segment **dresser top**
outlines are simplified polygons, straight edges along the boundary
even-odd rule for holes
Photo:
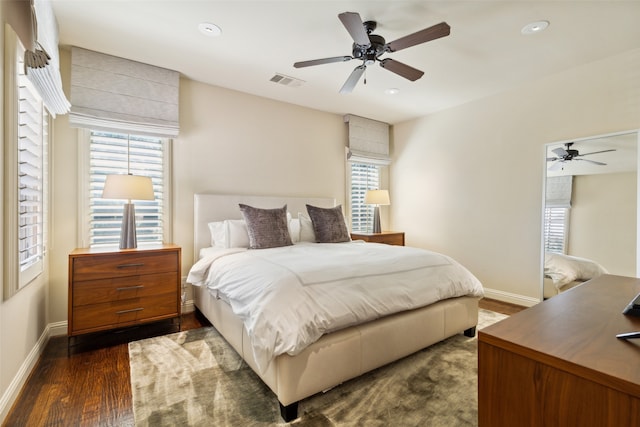
[[[69,254],[75,256],[80,255],[103,254],[111,254],[134,253],[139,253],[147,251],[154,251],[173,250],[180,249],[180,246],[173,244],[162,244],[158,243],[150,244],[139,244],[138,248],[128,249],[120,249],[114,246],[107,247],[85,248],[76,248]]]
[[[640,291],[640,279],[620,276],[604,275],[569,290],[479,331],[478,337],[479,341],[500,347],[552,366],[559,368],[640,396],[640,339],[624,341],[615,337],[620,333],[640,331],[640,318],[621,314],[627,305]]]

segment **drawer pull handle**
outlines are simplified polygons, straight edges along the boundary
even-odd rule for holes
[[[127,264],[121,264],[116,267],[118,268],[122,268],[137,267],[144,266],[144,263],[131,263]]]
[[[123,314],[127,313],[141,311],[145,309],[143,308],[136,308],[134,309],[133,309],[117,311],[116,314]]]
[[[121,291],[130,290],[140,289],[144,288],[144,285],[140,285],[136,286],[124,287],[116,288],[117,291]]]

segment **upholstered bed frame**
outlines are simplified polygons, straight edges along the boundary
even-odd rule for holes
[[[193,286],[194,301],[197,308],[225,338],[228,342],[276,395],[280,403],[281,415],[286,421],[295,420],[299,401],[316,393],[327,390],[343,382],[408,355],[458,333],[474,336],[478,318],[478,297],[462,297],[449,299],[418,309],[392,315],[364,324],[343,329],[324,336],[296,356],[280,355],[269,366],[266,372],[262,373],[257,368],[249,342],[249,338],[241,320],[234,314],[228,304],[214,297],[207,288]],[[211,239],[207,223],[227,219],[241,219],[241,214],[237,204],[242,203],[262,208],[276,208],[287,204],[289,210],[294,216],[299,212],[306,212],[305,203],[323,207],[335,206],[335,199],[320,198],[265,197],[229,195],[196,194],[194,202],[194,255],[197,259],[201,248],[210,246]]]

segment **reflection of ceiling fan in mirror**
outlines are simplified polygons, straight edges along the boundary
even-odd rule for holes
[[[615,149],[611,149],[587,153],[580,154],[578,150],[571,148],[573,144],[573,142],[565,143],[566,148],[559,147],[552,150],[556,157],[548,157],[546,162],[555,162],[548,168],[551,172],[563,168],[565,163],[569,161],[579,160],[602,166],[606,165],[606,163],[582,158],[584,156],[608,152],[616,151]]]
[[[344,62],[353,59],[361,60],[362,64],[354,69],[341,89],[339,93],[350,93],[354,88],[365,71],[367,66],[372,65],[378,62],[382,68],[386,69],[411,81],[419,79],[424,73],[419,70],[398,61],[388,58],[379,58],[386,53],[390,53],[450,35],[450,28],[448,24],[443,22],[406,36],[388,43],[380,36],[372,33],[378,25],[375,21],[369,21],[363,22],[359,14],[354,12],[345,12],[338,15],[340,20],[353,39],[352,56],[341,56],[297,62],[293,66],[298,68],[336,62]]]

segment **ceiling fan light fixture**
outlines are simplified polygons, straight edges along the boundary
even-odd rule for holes
[[[215,37],[221,35],[221,28],[216,25],[212,23],[207,22],[203,22],[198,25],[198,27],[199,31],[203,34],[209,37]]]
[[[526,25],[521,29],[521,33],[524,35],[530,35],[539,33],[545,30],[549,25],[549,21],[543,20],[539,21],[532,22]]]

